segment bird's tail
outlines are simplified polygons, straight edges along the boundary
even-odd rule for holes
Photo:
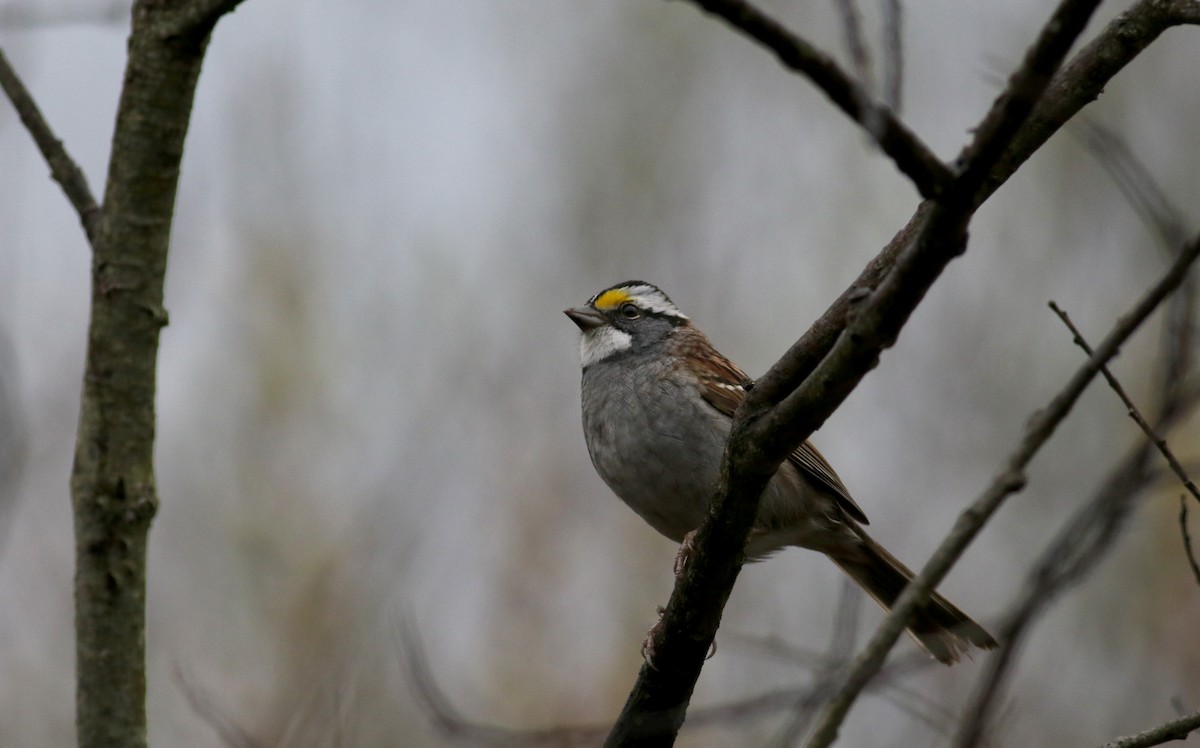
[[[957,662],[961,654],[969,650],[972,645],[982,649],[994,649],[997,645],[995,639],[981,626],[938,593],[933,592],[908,626],[908,631],[922,647],[940,661],[948,665]],[[854,554],[831,558],[860,586],[885,609],[889,609],[914,575],[908,568],[877,543],[856,527],[862,543]]]

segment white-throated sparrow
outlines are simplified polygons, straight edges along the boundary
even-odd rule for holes
[[[592,463],[608,486],[657,531],[678,543],[699,526],[705,517],[735,409],[744,398],[750,378],[719,352],[659,288],[641,281],[626,281],[599,292],[584,305],[564,310],[581,331],[583,429]],[[748,560],[759,560],[787,546],[800,546],[825,553],[882,606],[890,607],[912,577],[912,572],[865,533],[866,516],[821,454],[807,440],[783,463],[765,490],[745,549]],[[937,659],[950,665],[971,645],[991,649],[997,644],[987,631],[936,592],[910,625],[910,634]]]

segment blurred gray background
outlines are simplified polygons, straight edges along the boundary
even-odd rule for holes
[[[219,736],[191,705],[176,673],[213,698],[220,712],[267,745],[441,745],[404,664],[400,622],[410,620],[440,687],[469,719],[510,728],[608,722],[619,710],[640,664],[639,643],[671,589],[674,549],[615,499],[591,469],[579,429],[577,332],[560,311],[614,282],[639,277],[661,285],[729,357],[756,376],[802,333],[912,213],[917,197],[906,181],[823,97],[752,43],[685,3],[460,0],[452,3],[249,0],[219,24],[207,57],[185,155],[166,291],[171,320],[161,339],[157,465],[162,505],[151,536],[148,631],[150,738],[154,745],[219,747]],[[1095,340],[1165,264],[1154,240],[1077,138],[1061,133],[979,212],[966,256],[953,264],[884,359],[815,438],[871,518],[875,536],[911,565],[920,565],[1016,442],[1023,425],[1083,360],[1045,303],[1055,298]],[[72,535],[68,490],[89,301],[89,252],[75,216],[7,101],[0,105],[0,578],[0,746],[65,746],[73,741]],[[1087,745],[1148,727],[1200,702],[1200,592],[1187,571],[1177,534],[1177,487],[1167,484],[1138,510],[1116,552],[1035,630],[1009,695],[1000,745]],[[1139,434],[1111,393],[1097,385],[1034,465],[1028,490],[1012,498],[940,589],[983,623],[998,621],[1039,550]],[[123,65],[126,20],[102,20],[110,2],[7,0],[0,4],[0,43],[100,196]],[[1049,12],[1042,2],[909,2],[905,7],[905,117],[942,157],[954,155]],[[841,573],[819,555],[794,549],[744,571],[692,703],[707,706],[809,679],[811,672],[745,643],[766,638],[820,651],[831,637]],[[1122,135],[1195,225],[1200,163],[1195,31],[1170,32],[1118,77],[1089,115]],[[937,742],[929,726],[884,698],[866,697],[843,732],[845,746],[909,746]],[[833,5],[774,1],[763,6],[828,50],[843,53]],[[1137,399],[1154,402],[1150,367],[1159,349],[1156,317],[1114,365]],[[963,702],[979,663],[915,675],[912,684],[952,714]],[[683,733],[687,746],[763,743],[779,727],[781,715]],[[1172,436],[1179,453],[1196,455],[1200,436],[1194,421]],[[863,605],[860,641],[881,617]]]

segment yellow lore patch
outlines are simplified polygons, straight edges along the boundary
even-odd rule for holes
[[[604,311],[613,309],[632,298],[626,290],[622,289],[611,289],[601,294],[594,302],[594,306],[597,310]]]

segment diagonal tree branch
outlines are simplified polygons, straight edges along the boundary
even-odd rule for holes
[[[981,204],[1053,135],[1085,106],[1095,100],[1114,76],[1171,26],[1187,22],[1186,15],[1155,0],[1141,0],[1113,20],[1056,75],[981,188],[978,200]],[[776,403],[797,387],[827,354],[853,312],[893,267],[901,251],[911,243],[933,207],[932,200],[920,205],[910,220],[809,329],[755,385],[756,397],[766,404]]]
[[[0,84],[16,110],[22,122],[30,133],[50,168],[52,177],[61,187],[78,214],[89,243],[94,243],[100,216],[100,208],[96,203],[83,172],[67,152],[44,118],[32,97],[0,49]]]
[[[1200,237],[1189,245],[1167,272],[1117,323],[1091,357],[1047,406],[1037,411],[1031,419],[1017,448],[996,475],[987,490],[961,514],[951,532],[893,605],[891,612],[859,657],[843,688],[827,706],[825,715],[809,743],[810,748],[825,748],[836,738],[838,727],[857,694],[882,664],[889,650],[902,633],[909,617],[932,589],[946,574],[975,536],[1007,496],[1023,487],[1025,480],[1024,469],[1069,413],[1076,401],[1104,364],[1118,352],[1122,344],[1141,324],[1183,281],[1200,252]]]
[[[1038,102],[1049,87],[1057,70],[1099,4],[1099,0],[1062,0],[1019,66],[1010,78],[1006,88],[976,130],[976,137],[957,159],[960,169],[959,188],[970,191],[977,199],[985,197],[987,193],[975,194],[1004,152],[1010,148],[1013,137],[1029,118]]]
[[[696,549],[668,604],[654,647],[654,667],[644,666],[607,744],[670,744],[682,721],[706,652],[718,626],[722,610],[740,570],[740,557],[763,489],[786,455],[822,423],[876,363],[882,350],[892,344],[906,320],[948,263],[964,249],[966,227],[974,210],[993,189],[985,178],[1033,110],[1037,93],[1047,87],[1052,71],[1081,31],[1098,0],[1065,0],[1053,19],[1055,24],[1041,35],[1012,79],[1012,89],[1002,94],[960,162],[959,174],[937,201],[927,201],[901,235],[870,266],[885,274],[873,294],[854,286],[835,303],[849,319],[843,336],[833,323],[814,334],[829,336],[824,350],[790,350],[751,391],[735,418],[708,517],[695,536]],[[869,658],[860,658],[819,724],[825,741],[831,741],[851,704],[879,665],[912,614],[946,568],[910,586],[874,644]],[[1021,483],[1006,473],[998,482],[996,505]],[[962,547],[942,559],[948,569]],[[961,537],[963,548],[978,527]],[[749,15],[749,20],[765,25],[762,17]],[[739,12],[749,13],[743,3],[734,3]],[[704,5],[727,7],[727,2]]]
[[[1111,388],[1126,407],[1128,415],[1134,420],[1152,444],[1162,455],[1187,491],[1200,502],[1200,489],[1189,476],[1182,464],[1169,447],[1166,441],[1145,418],[1120,383],[1106,366],[1101,368],[1100,372]],[[1070,318],[1055,302],[1051,301],[1049,306],[1059,317],[1072,333],[1075,342],[1090,358],[1094,352]]]
[[[912,180],[921,196],[927,198],[939,195],[951,176],[950,171],[924,143],[887,108],[875,102],[863,86],[858,84],[838,66],[834,60],[745,0],[691,0],[703,10],[722,18],[734,27],[772,51],[784,66],[805,75],[842,111],[866,130],[883,151],[896,163],[897,168]]]
[[[1031,572],[1019,598],[1000,630],[1001,649],[991,658],[967,709],[954,745],[963,748],[979,744],[987,726],[988,716],[1012,669],[1026,633],[1038,614],[1069,588],[1081,581],[1111,546],[1138,496],[1151,486],[1153,475],[1151,465],[1154,449],[1158,449],[1173,467],[1178,466],[1180,479],[1187,485],[1194,486],[1159,434],[1188,414],[1196,402],[1195,392],[1182,390],[1177,384],[1169,384],[1154,427],[1147,421],[1105,365],[1099,371],[1127,407],[1128,411],[1149,438],[1130,453],[1103,483],[1096,496],[1086,503],[1065,526],[1043,554]],[[1074,335],[1076,343],[1093,359],[1095,354],[1065,313],[1052,301],[1051,307]],[[1182,355],[1180,351],[1171,351],[1171,356]]]

